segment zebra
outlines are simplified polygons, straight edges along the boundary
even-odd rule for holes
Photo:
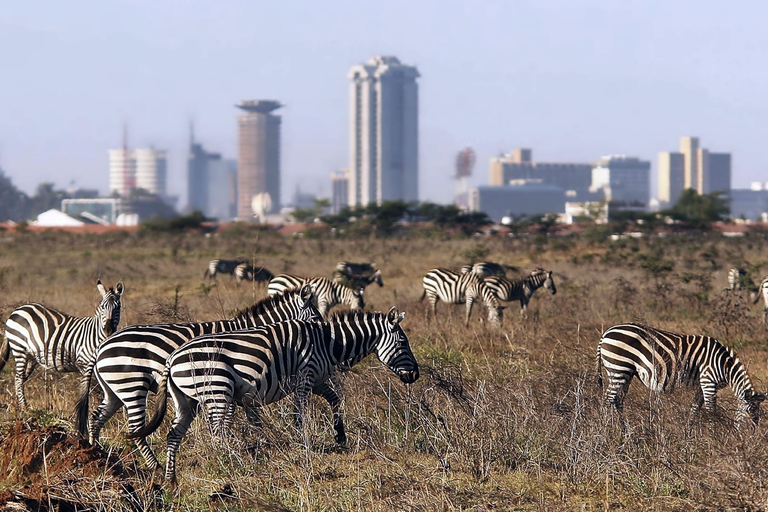
[[[11,352],[15,360],[14,384],[17,401],[20,409],[24,411],[28,406],[24,391],[24,385],[38,364],[46,371],[54,370],[60,372],[77,372],[83,375],[89,361],[98,347],[106,338],[117,330],[121,314],[121,300],[124,289],[123,282],[118,283],[115,288],[106,289],[99,279],[96,286],[101,296],[101,301],[93,317],[74,317],[39,303],[25,304],[13,311],[6,322],[5,335],[0,351],[0,371],[4,367]]]
[[[232,319],[198,323],[147,325],[132,326],[122,329],[106,340],[92,359],[89,366],[87,386],[83,390],[76,410],[77,428],[84,437],[87,429],[89,442],[95,444],[104,425],[122,406],[126,408],[129,432],[135,432],[145,424],[147,396],[149,392],[157,390],[157,383],[169,354],[188,341],[200,335],[249,328],[291,319],[310,320],[321,320],[320,315],[313,303],[313,289],[307,285],[298,290],[294,290],[263,299],[238,313]],[[104,393],[104,399],[88,419],[90,378],[95,373],[98,382]],[[145,439],[137,439],[137,445],[150,468],[157,468],[158,461]]]
[[[483,278],[491,276],[495,276],[506,277],[506,269],[503,265],[493,262],[483,261],[472,264],[463,265],[460,270],[462,274],[470,272],[475,273],[478,277]]]
[[[288,321],[246,331],[208,335],[197,338],[173,352],[166,363],[160,382],[160,396],[156,413],[146,426],[128,437],[146,437],[158,428],[165,414],[168,392],[173,397],[176,414],[167,437],[166,480],[176,482],[176,458],[180,443],[199,410],[204,410],[216,435],[232,424],[235,405],[243,406],[250,421],[258,421],[258,408],[295,393],[296,405],[294,417],[297,427],[301,428],[303,411],[311,393],[321,396],[331,405],[336,443],[347,443],[339,397],[328,384],[337,366],[351,366],[375,352],[379,360],[408,385],[419,379],[419,368],[400,323],[405,316],[393,306],[387,314],[352,310],[334,314],[325,322]]]
[[[374,263],[355,263],[344,261],[337,263],[333,276],[335,282],[350,287],[354,289],[365,288],[370,284],[375,283],[382,287],[383,283],[380,271]]]
[[[241,263],[234,269],[234,275],[236,279],[236,284],[239,285],[244,280],[252,282],[269,282],[274,276],[270,271],[263,267],[255,267],[247,263]]]
[[[279,274],[272,279],[268,286],[268,294],[272,295],[290,289],[297,288],[308,282],[314,287],[316,304],[323,318],[327,318],[328,312],[333,306],[342,303],[347,304],[352,309],[365,309],[364,294],[364,288],[354,289],[329,280],[323,277],[308,278],[287,274]]]
[[[438,316],[436,308],[438,300],[442,300],[447,303],[454,304],[466,303],[466,321],[464,325],[468,326],[472,308],[475,300],[479,298],[483,300],[488,310],[488,320],[495,325],[500,325],[503,319],[503,306],[500,306],[497,298],[493,292],[483,281],[472,272],[460,274],[446,268],[436,268],[429,271],[423,279],[424,292],[420,298],[428,297],[434,316]]]
[[[731,268],[728,273],[727,279],[728,281],[728,288],[725,290],[740,290],[743,286],[748,274],[746,270],[739,268]]]
[[[237,266],[244,263],[249,263],[246,259],[239,258],[234,260],[216,259],[210,261],[204,273],[203,278],[208,277],[209,281],[215,279],[217,274],[229,274],[233,276]]]
[[[507,302],[512,301],[519,300],[521,307],[521,314],[525,315],[528,303],[535,290],[543,286],[549,290],[553,296],[557,291],[552,275],[552,271],[549,271],[537,269],[528,276],[520,279],[512,280],[505,277],[490,276],[484,279],[486,286],[491,289],[499,300]]]
[[[756,291],[751,294],[752,302],[755,305],[760,299],[762,297],[764,302],[763,321],[764,326],[768,327],[768,276],[765,276],[761,281]]]
[[[623,411],[624,399],[633,376],[637,376],[646,387],[658,392],[672,392],[677,383],[697,387],[691,413],[697,413],[703,404],[708,412],[714,411],[717,391],[729,384],[739,402],[737,426],[748,416],[756,426],[759,418],[760,403],[766,398],[766,394],[756,393],[745,367],[732,350],[710,336],[677,334],[634,323],[615,325],[604,332],[598,345],[596,363],[598,385],[602,387],[602,366],[604,366],[609,380],[604,399],[619,412]]]

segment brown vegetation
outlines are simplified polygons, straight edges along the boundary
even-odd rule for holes
[[[760,392],[768,390],[767,346],[759,307],[748,306],[747,292],[724,293],[727,269],[746,260],[768,272],[761,259],[767,239],[759,233],[732,240],[715,235],[605,241],[602,230],[588,228],[580,238],[549,237],[453,239],[434,232],[430,238],[298,239],[240,226],[208,237],[198,234],[155,235],[123,232],[95,235],[60,232],[7,233],[0,243],[0,317],[3,321],[17,304],[36,300],[73,314],[90,315],[96,302],[94,280],[125,281],[123,324],[226,317],[266,294],[263,285],[240,286],[225,278],[210,286],[200,278],[210,258],[246,255],[273,271],[330,277],[337,260],[376,261],[386,286],[367,288],[367,308],[384,311],[394,304],[409,314],[403,323],[421,367],[421,379],[407,388],[371,358],[340,376],[349,441],[346,447],[335,446],[328,407],[322,400],[312,399],[303,436],[290,422],[291,400],[264,408],[262,429],[249,428],[240,411],[232,437],[213,441],[204,420],[195,421],[179,457],[179,490],[156,491],[162,473],[149,474],[123,434],[128,430],[120,414],[103,431],[104,449],[87,447],[74,435],[71,423],[76,394],[76,376],[35,373],[27,387],[31,413],[15,411],[11,368],[0,373],[1,401],[9,406],[0,412],[0,464],[11,469],[0,477],[1,498],[47,509],[100,509],[130,509],[305,510],[676,510],[765,509],[768,419],[754,431],[737,432],[733,427],[736,405],[728,388],[719,393],[719,412],[686,425],[693,391],[682,389],[671,395],[652,395],[636,380],[629,391],[623,424],[601,404],[601,392],[594,383],[594,356],[600,332],[621,321],[639,321],[672,331],[712,335],[738,351]],[[523,319],[516,305],[507,309],[501,330],[484,323],[484,310],[475,311],[469,329],[463,328],[463,307],[438,304],[439,320],[428,320],[426,303],[419,303],[422,275],[433,266],[455,267],[479,257],[527,271],[538,265],[554,271],[558,295],[536,292]],[[163,457],[165,425],[152,440]]]

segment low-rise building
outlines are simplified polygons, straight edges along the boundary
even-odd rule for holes
[[[508,216],[515,218],[528,217],[552,213],[560,214],[565,213],[566,193],[562,187],[542,182],[541,180],[512,180],[509,184],[500,186],[481,186],[470,190],[469,197],[469,210],[485,212],[494,222],[500,222],[503,217]]]

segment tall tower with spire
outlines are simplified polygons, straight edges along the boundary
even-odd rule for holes
[[[189,133],[189,143],[187,173],[188,185],[188,209],[204,212],[208,210],[207,190],[208,182],[208,163],[209,155],[203,148],[201,144],[195,142],[194,127],[194,122],[190,120]]]

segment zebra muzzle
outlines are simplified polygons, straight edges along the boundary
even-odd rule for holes
[[[409,384],[415,382],[419,377],[419,372],[418,368],[410,371],[406,370],[401,370],[397,372],[400,379],[403,383]]]

